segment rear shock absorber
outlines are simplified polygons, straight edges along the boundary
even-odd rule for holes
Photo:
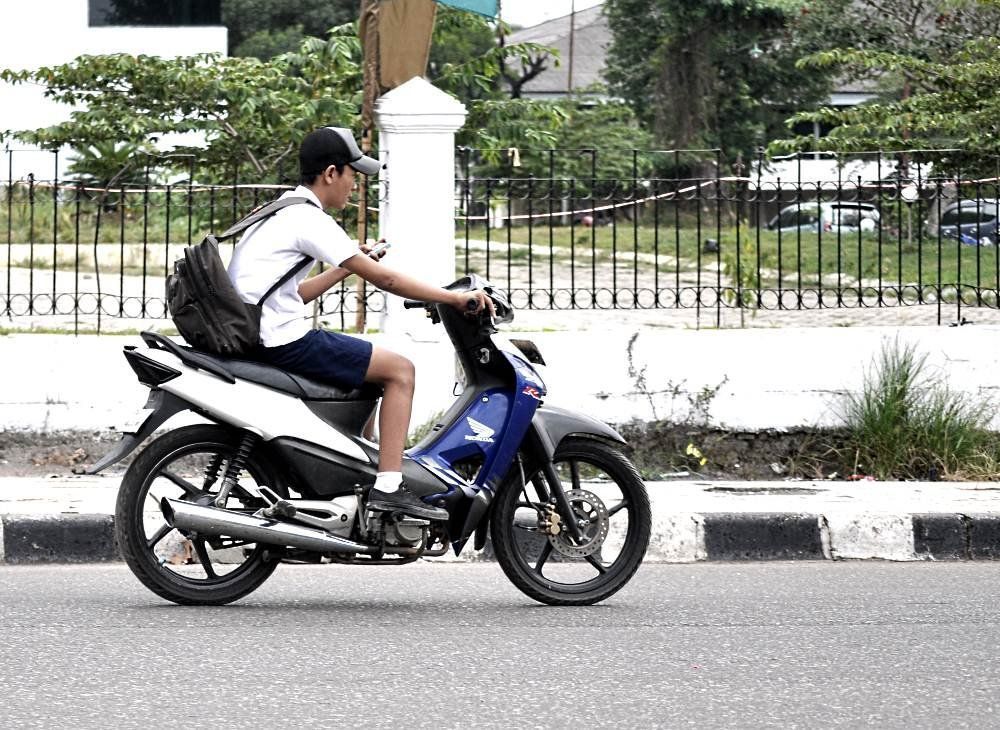
[[[227,466],[226,473],[218,495],[214,503],[216,507],[224,508],[227,502],[230,493],[237,481],[255,444],[259,441],[259,436],[251,432],[245,432],[235,455],[231,458]]]
[[[219,476],[224,458],[223,454],[214,454],[208,466],[206,467],[204,477],[202,488],[203,491],[208,491],[212,485],[214,485]]]

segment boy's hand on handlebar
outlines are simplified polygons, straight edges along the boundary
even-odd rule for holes
[[[489,313],[491,318],[495,318],[496,314],[494,303],[481,289],[468,292],[458,293],[451,304],[455,308],[470,316],[478,316],[485,308]]]

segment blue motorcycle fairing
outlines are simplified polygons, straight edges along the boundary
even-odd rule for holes
[[[431,443],[411,448],[406,454],[444,482],[448,488],[444,492],[422,496],[430,504],[442,499],[462,527],[453,536],[457,551],[477,526],[516,455],[532,422],[533,417],[546,391],[541,379],[528,362],[513,353],[499,351],[513,370],[513,387],[490,387],[478,393],[469,404]],[[456,463],[481,460],[482,464],[471,482],[460,476],[455,469]],[[454,499],[460,490],[466,499]],[[455,509],[461,509],[463,514],[456,514]]]

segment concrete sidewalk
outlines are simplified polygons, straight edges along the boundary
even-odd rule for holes
[[[653,509],[653,532],[646,560],[660,562],[688,562],[706,560],[828,559],[1000,559],[1000,483],[901,483],[810,481],[786,482],[731,482],[673,481],[648,483]],[[13,563],[106,561],[117,559],[113,535],[113,512],[120,476],[47,478],[0,478],[0,562]],[[462,559],[477,559],[481,556],[471,552]]]

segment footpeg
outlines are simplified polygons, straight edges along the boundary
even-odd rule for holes
[[[281,499],[269,507],[262,510],[263,517],[270,519],[291,519],[295,517],[297,513],[297,508],[287,500]]]

